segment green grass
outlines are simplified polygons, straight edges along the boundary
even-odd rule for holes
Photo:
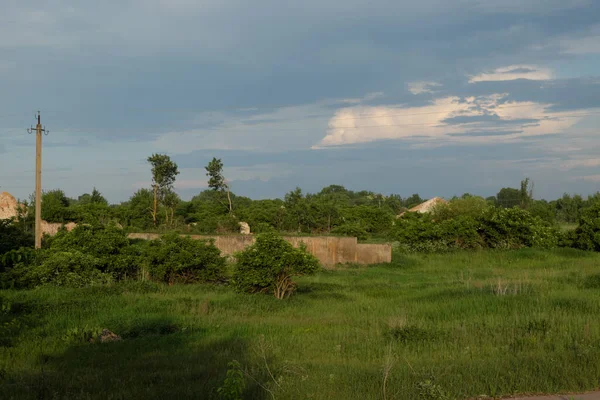
[[[447,255],[407,256],[395,254],[393,265],[327,271],[299,280],[299,292],[285,302],[266,295],[240,295],[225,286],[165,286],[149,284],[131,284],[100,288],[74,289],[46,288],[28,291],[0,291],[0,399],[113,399],[218,398],[217,390],[225,381],[228,361],[238,360],[246,372],[245,398],[268,399],[464,399],[485,395],[493,397],[523,393],[552,393],[590,390],[600,386],[600,255],[569,250],[544,251],[524,250],[509,252],[460,253]],[[123,337],[124,341],[104,344],[86,342],[82,336],[106,327]]]

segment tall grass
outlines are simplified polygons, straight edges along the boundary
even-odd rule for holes
[[[129,284],[98,288],[74,289],[46,288],[29,291],[0,291],[0,399],[66,398],[139,399],[144,398],[219,398],[218,390],[226,377],[228,361],[239,360],[246,382],[244,398],[269,399],[465,399],[484,395],[496,397],[521,393],[551,393],[590,390],[598,387],[600,376],[600,282],[600,255],[569,250],[544,251],[525,250],[414,256],[395,255],[393,264],[366,268],[348,267],[300,279],[298,293],[283,302],[270,296],[237,294],[226,286]],[[105,327],[122,336],[122,342],[89,344],[84,338]]]

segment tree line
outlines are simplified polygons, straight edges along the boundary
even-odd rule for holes
[[[222,234],[239,232],[239,221],[246,221],[254,232],[258,233],[273,230],[286,233],[351,235],[364,239],[371,237],[386,237],[399,214],[425,201],[418,193],[407,197],[396,194],[386,195],[370,191],[353,191],[339,185],[330,185],[315,193],[305,193],[299,188],[292,190],[281,199],[254,200],[234,193],[224,175],[222,159],[213,158],[205,167],[209,188],[199,193],[188,201],[182,200],[173,189],[179,171],[177,164],[164,154],[154,154],[147,159],[152,179],[151,187],[139,189],[127,201],[111,205],[96,188],[75,198],[68,198],[60,188],[44,192],[42,200],[42,219],[51,222],[64,223],[71,222],[92,224],[114,222],[131,231],[162,231],[175,230],[203,234]],[[577,195],[564,194],[561,198],[551,201],[533,199],[533,185],[529,179],[524,179],[518,188],[501,188],[496,196],[484,198],[466,193],[453,199],[475,198],[497,208],[521,208],[551,225],[577,222],[583,211],[600,200],[600,194],[584,197]],[[25,230],[32,229],[34,218],[34,198],[30,197],[21,213],[21,223]]]

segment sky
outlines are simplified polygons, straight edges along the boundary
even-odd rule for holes
[[[37,110],[50,133],[43,137],[43,190],[62,189],[72,198],[97,188],[111,202],[126,201],[137,189],[151,186],[151,173],[146,158],[154,153],[168,154],[180,167],[175,190],[186,200],[208,187],[204,167],[213,157],[222,158],[232,192],[257,199],[280,197],[296,187],[313,193],[330,184],[387,194],[452,197],[466,192],[488,197],[503,187],[517,187],[526,176],[534,182],[534,198],[554,199],[566,192],[586,195],[600,191],[600,0],[363,0],[286,2],[271,0],[122,0],[118,1],[0,0],[0,189],[23,199],[34,191],[35,137],[27,133]]]

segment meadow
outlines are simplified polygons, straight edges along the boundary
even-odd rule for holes
[[[496,398],[518,394],[573,392],[597,389],[600,375],[600,254],[569,249],[546,250],[526,249],[512,251],[461,252],[438,255],[394,255],[393,264],[368,267],[346,266],[298,279],[298,292],[282,302],[267,294],[239,294],[227,285],[164,285],[146,282],[121,283],[106,287],[72,288],[44,287],[32,290],[0,290],[0,399],[212,399],[227,398],[225,379],[232,360],[238,360],[244,382],[243,399],[449,399]],[[104,327],[121,336],[123,341],[108,343],[88,342]]]

